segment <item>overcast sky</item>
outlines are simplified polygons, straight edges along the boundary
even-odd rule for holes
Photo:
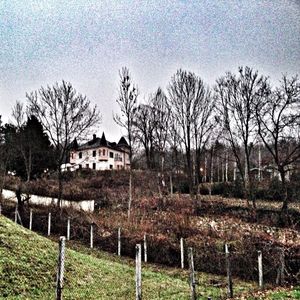
[[[71,82],[78,91],[87,95],[89,99],[99,107],[103,116],[103,121],[97,133],[99,136],[104,130],[108,140],[118,139],[122,132],[113,122],[111,113],[119,111],[116,101],[118,91],[118,70],[123,66],[127,66],[139,88],[141,101],[159,86],[165,89],[171,77],[180,67],[194,72],[210,85],[227,70],[236,71],[239,65],[248,65],[271,77],[274,83],[285,73],[292,75],[300,73],[300,0],[248,0],[146,1],[112,1],[70,0],[60,1],[0,0],[0,113],[6,123],[11,113],[11,109],[16,100],[26,101],[25,94],[47,84],[52,84],[63,79]]]

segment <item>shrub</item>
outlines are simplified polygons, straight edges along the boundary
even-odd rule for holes
[[[278,177],[274,177],[270,182],[269,184],[268,191],[268,198],[272,200],[276,200],[278,201],[282,200],[282,194],[283,194],[281,182]]]

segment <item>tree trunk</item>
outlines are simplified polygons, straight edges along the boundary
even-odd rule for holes
[[[201,154],[200,153],[200,149],[196,149],[195,167],[196,169],[196,181],[197,191],[198,189],[198,185],[200,184],[201,180],[200,163],[200,158]]]
[[[132,196],[132,171],[130,168],[129,179],[129,194],[128,209],[128,220],[130,220],[131,212]]]
[[[228,182],[228,153],[226,150],[225,157],[225,182]]]
[[[211,197],[212,191],[212,190],[214,179],[214,150],[212,146],[211,153],[210,169],[210,183],[209,194]]]
[[[288,198],[286,182],[285,173],[284,168],[280,168],[279,171],[281,179],[282,192],[283,200],[282,198],[283,203],[282,207],[281,212],[283,215],[287,215],[288,211]]]
[[[62,203],[63,186],[63,179],[61,167],[59,164],[58,175],[58,188],[59,186],[58,191],[58,207],[60,207],[62,211]]]
[[[191,156],[190,149],[188,149],[186,150],[187,166],[187,170],[189,185],[189,191],[190,195],[193,195],[194,194],[193,183],[192,169]]]

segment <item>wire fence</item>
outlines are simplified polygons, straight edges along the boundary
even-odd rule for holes
[[[257,241],[257,245],[249,241],[244,241],[243,247],[237,247],[237,245],[224,242],[220,245],[208,246],[203,236],[203,243],[199,244],[191,239],[181,238],[172,243],[167,243],[165,247],[157,242],[157,237],[143,233],[140,238],[128,240],[124,234],[121,227],[115,228],[114,233],[105,241],[97,232],[101,229],[94,223],[87,224],[78,218],[65,215],[58,215],[48,211],[48,214],[35,212],[32,208],[19,212],[18,207],[4,206],[3,202],[0,206],[0,212],[22,226],[49,236],[53,234],[58,235],[64,235],[59,239],[60,250],[58,258],[58,265],[56,299],[62,299],[64,252],[66,240],[77,239],[92,248],[98,248],[114,252],[120,256],[124,255],[136,258],[136,299],[142,299],[142,288],[141,261],[144,256],[144,262],[151,262],[156,263],[158,259],[168,252],[168,257],[174,259],[170,264],[189,270],[190,294],[191,299],[197,299],[196,290],[198,283],[195,278],[195,271],[201,271],[225,275],[227,279],[227,297],[233,298],[234,276],[257,281],[258,287],[263,289],[265,282],[281,285],[292,282],[299,282],[300,274],[300,248],[289,248],[279,247],[271,241]],[[104,245],[108,245],[109,249],[105,249]]]

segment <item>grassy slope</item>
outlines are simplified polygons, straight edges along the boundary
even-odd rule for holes
[[[14,224],[3,217],[0,217],[0,295],[9,299],[53,299],[55,292],[56,263],[57,259],[57,244],[51,241]],[[66,255],[64,299],[133,299],[135,283],[134,280],[134,269],[125,264],[120,263],[87,255],[68,249]],[[172,299],[185,299],[188,294],[188,287],[187,282],[177,278],[173,278],[169,275],[148,271],[144,271],[144,293],[145,299],[156,299],[161,298]]]
[[[55,294],[55,286],[57,251],[57,244],[17,225],[0,215],[0,299],[53,299]],[[134,275],[134,268],[123,261],[115,258],[111,259],[109,255],[81,248],[76,251],[68,249],[66,255],[64,299],[134,299],[135,288]],[[157,271],[151,266],[143,269],[143,299],[189,299],[189,289],[187,281],[187,273],[172,269],[165,269]],[[218,297],[225,295],[225,290],[207,287],[212,278],[199,273],[199,279],[200,286],[206,286],[205,290],[199,291],[202,295],[201,299],[207,299],[207,296]],[[237,290],[249,289],[252,285],[240,283],[235,286]],[[292,295],[293,299],[300,299],[299,294],[295,290]],[[220,277],[214,277],[214,280],[225,281]],[[285,299],[275,296],[271,298],[264,299]],[[280,294],[286,293],[280,290]],[[264,298],[250,298],[254,299],[262,299]],[[90,252],[88,256],[85,252]]]

